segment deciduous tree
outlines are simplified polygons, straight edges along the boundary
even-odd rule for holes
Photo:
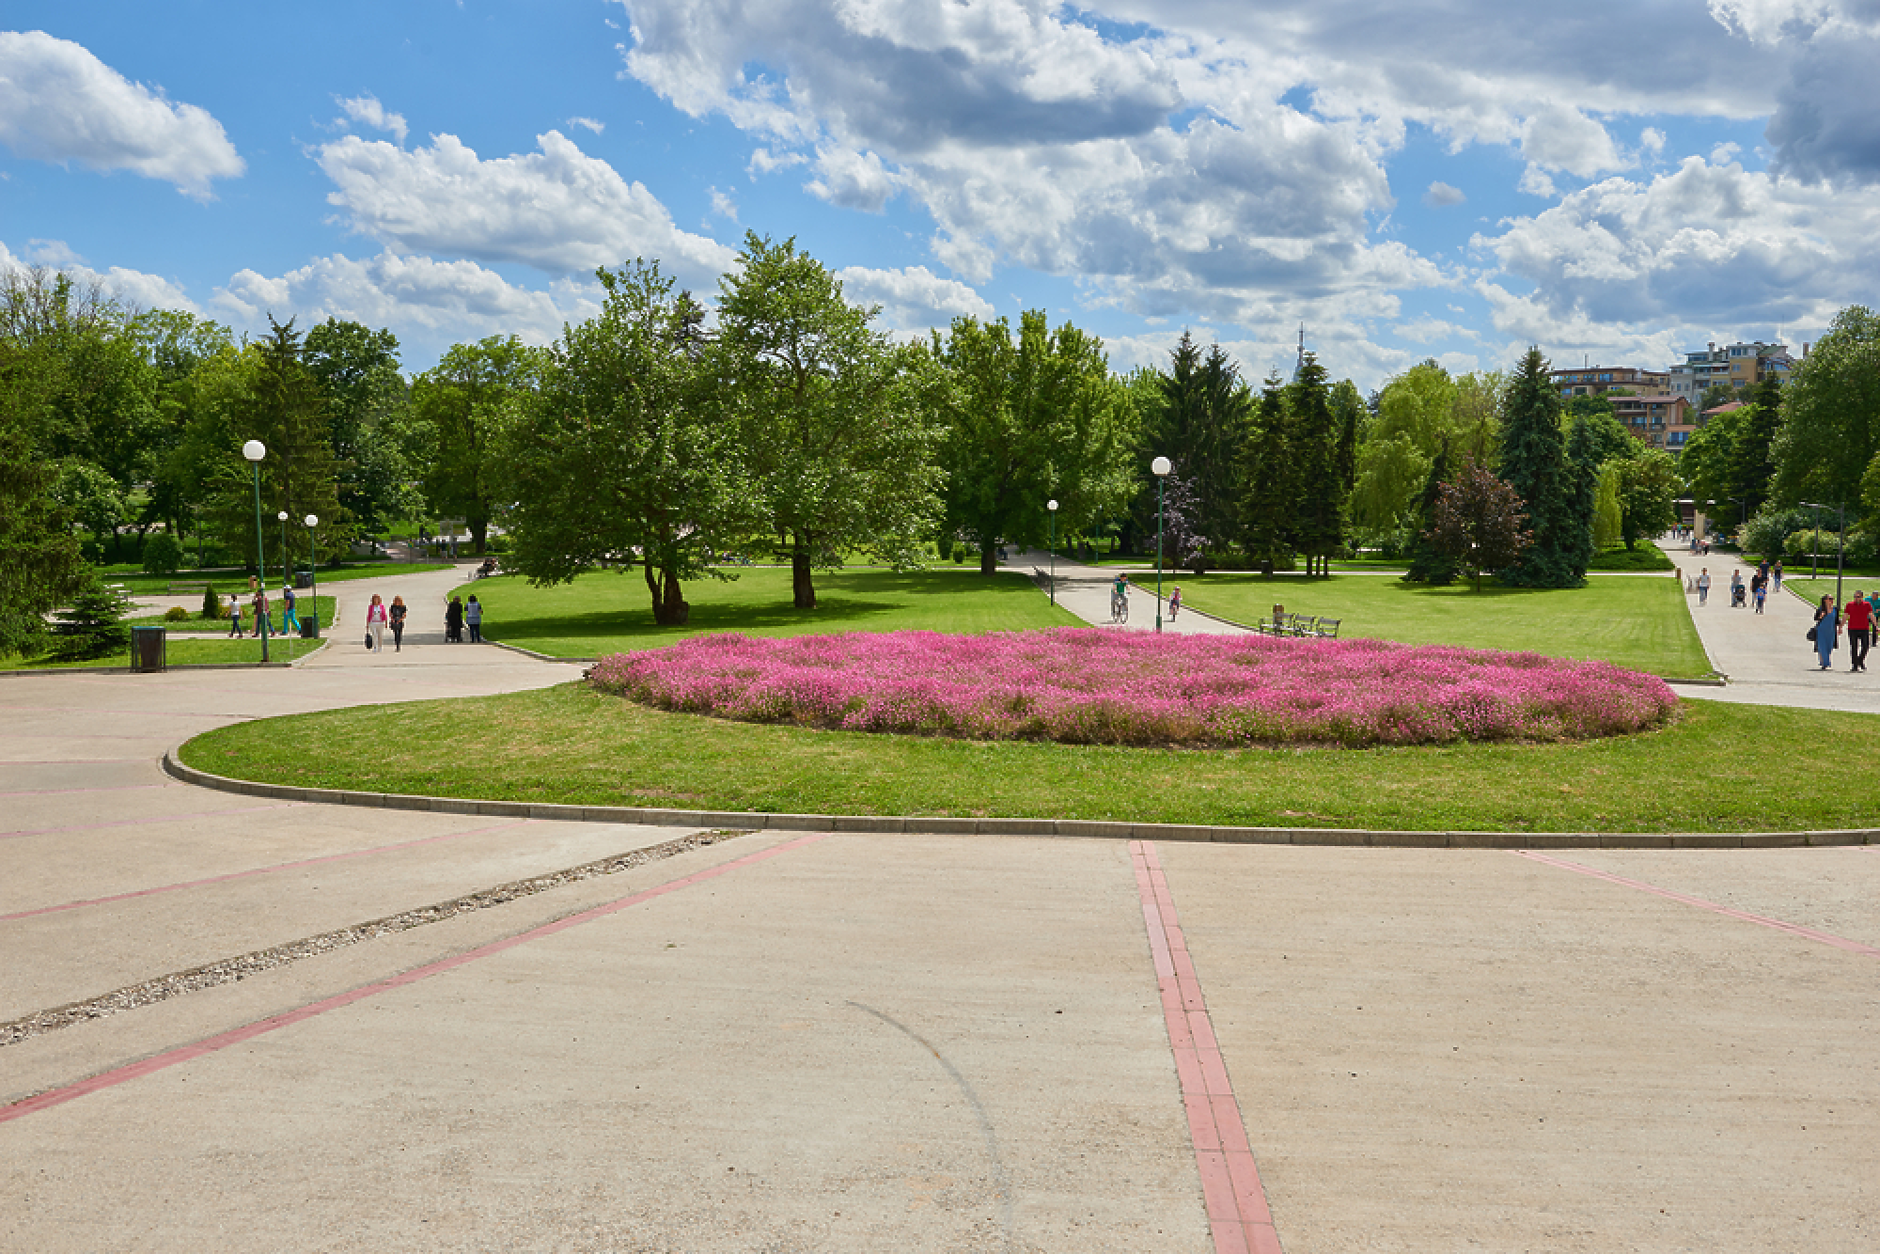
[[[1522,526],[1527,518],[1521,507],[1522,501],[1510,485],[1472,460],[1467,460],[1451,482],[1441,485],[1433,514],[1434,520],[1430,537],[1437,549],[1471,577],[1474,590],[1479,591],[1481,574],[1488,570],[1505,571],[1519,560],[1532,542],[1532,533]]]

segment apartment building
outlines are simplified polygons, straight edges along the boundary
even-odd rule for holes
[[[1675,453],[1681,450],[1690,433],[1696,429],[1690,401],[1686,398],[1666,391],[1652,394],[1610,396],[1609,400],[1615,417],[1634,436],[1650,447],[1667,449]]]
[[[1684,363],[1670,366],[1668,391],[1695,403],[1707,388],[1719,384],[1740,387],[1754,386],[1770,375],[1786,376],[1797,364],[1786,345],[1755,341],[1722,345],[1712,342],[1705,349],[1686,352]]]
[[[1563,396],[1600,396],[1615,387],[1642,393],[1661,393],[1667,390],[1669,372],[1644,370],[1633,367],[1588,367],[1551,370],[1549,374]]]

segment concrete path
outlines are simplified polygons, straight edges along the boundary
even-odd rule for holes
[[[353,704],[497,692],[564,681],[575,673],[496,648],[432,644],[422,608],[405,654],[368,655],[348,636],[372,586],[347,584],[334,644],[298,669],[11,677],[0,693],[0,1023],[0,1107],[0,1250],[1161,1251],[1548,1250],[1871,1252],[1880,1175],[1880,1035],[1871,1030],[1880,936],[1880,853],[1862,849],[1512,852],[1268,847],[841,834],[749,835],[674,847],[679,830],[286,804],[183,787],[155,768],[163,748],[228,721]],[[385,587],[435,614],[446,580],[416,576]],[[606,859],[611,869],[527,892],[508,885]],[[465,721],[463,752],[503,729]],[[71,1026],[31,1032],[74,1003]]]
[[[1168,597],[1180,584],[1179,577],[1172,572],[1165,575],[1163,594],[1160,602],[1154,593],[1153,576],[1147,583],[1138,576],[1129,591],[1129,613],[1125,629],[1155,631],[1158,608],[1162,611],[1162,631],[1183,634],[1248,634],[1243,628],[1183,607],[1171,616],[1167,607]],[[1111,593],[1118,570],[1074,563],[1060,556],[1055,561],[1056,603],[1086,622],[1101,627],[1120,626],[1112,621]],[[1020,549],[1005,564],[1011,569],[1049,572],[1054,568],[1047,552]]]

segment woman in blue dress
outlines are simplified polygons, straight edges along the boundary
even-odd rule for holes
[[[1815,615],[1815,647],[1819,657],[1821,670],[1831,669],[1831,655],[1838,643],[1838,615],[1834,597],[1824,594]]]

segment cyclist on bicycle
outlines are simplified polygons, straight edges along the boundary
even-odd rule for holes
[[[1124,574],[1119,573],[1115,578],[1112,589],[1112,621],[1122,621],[1126,618],[1128,607],[1128,581]]]

